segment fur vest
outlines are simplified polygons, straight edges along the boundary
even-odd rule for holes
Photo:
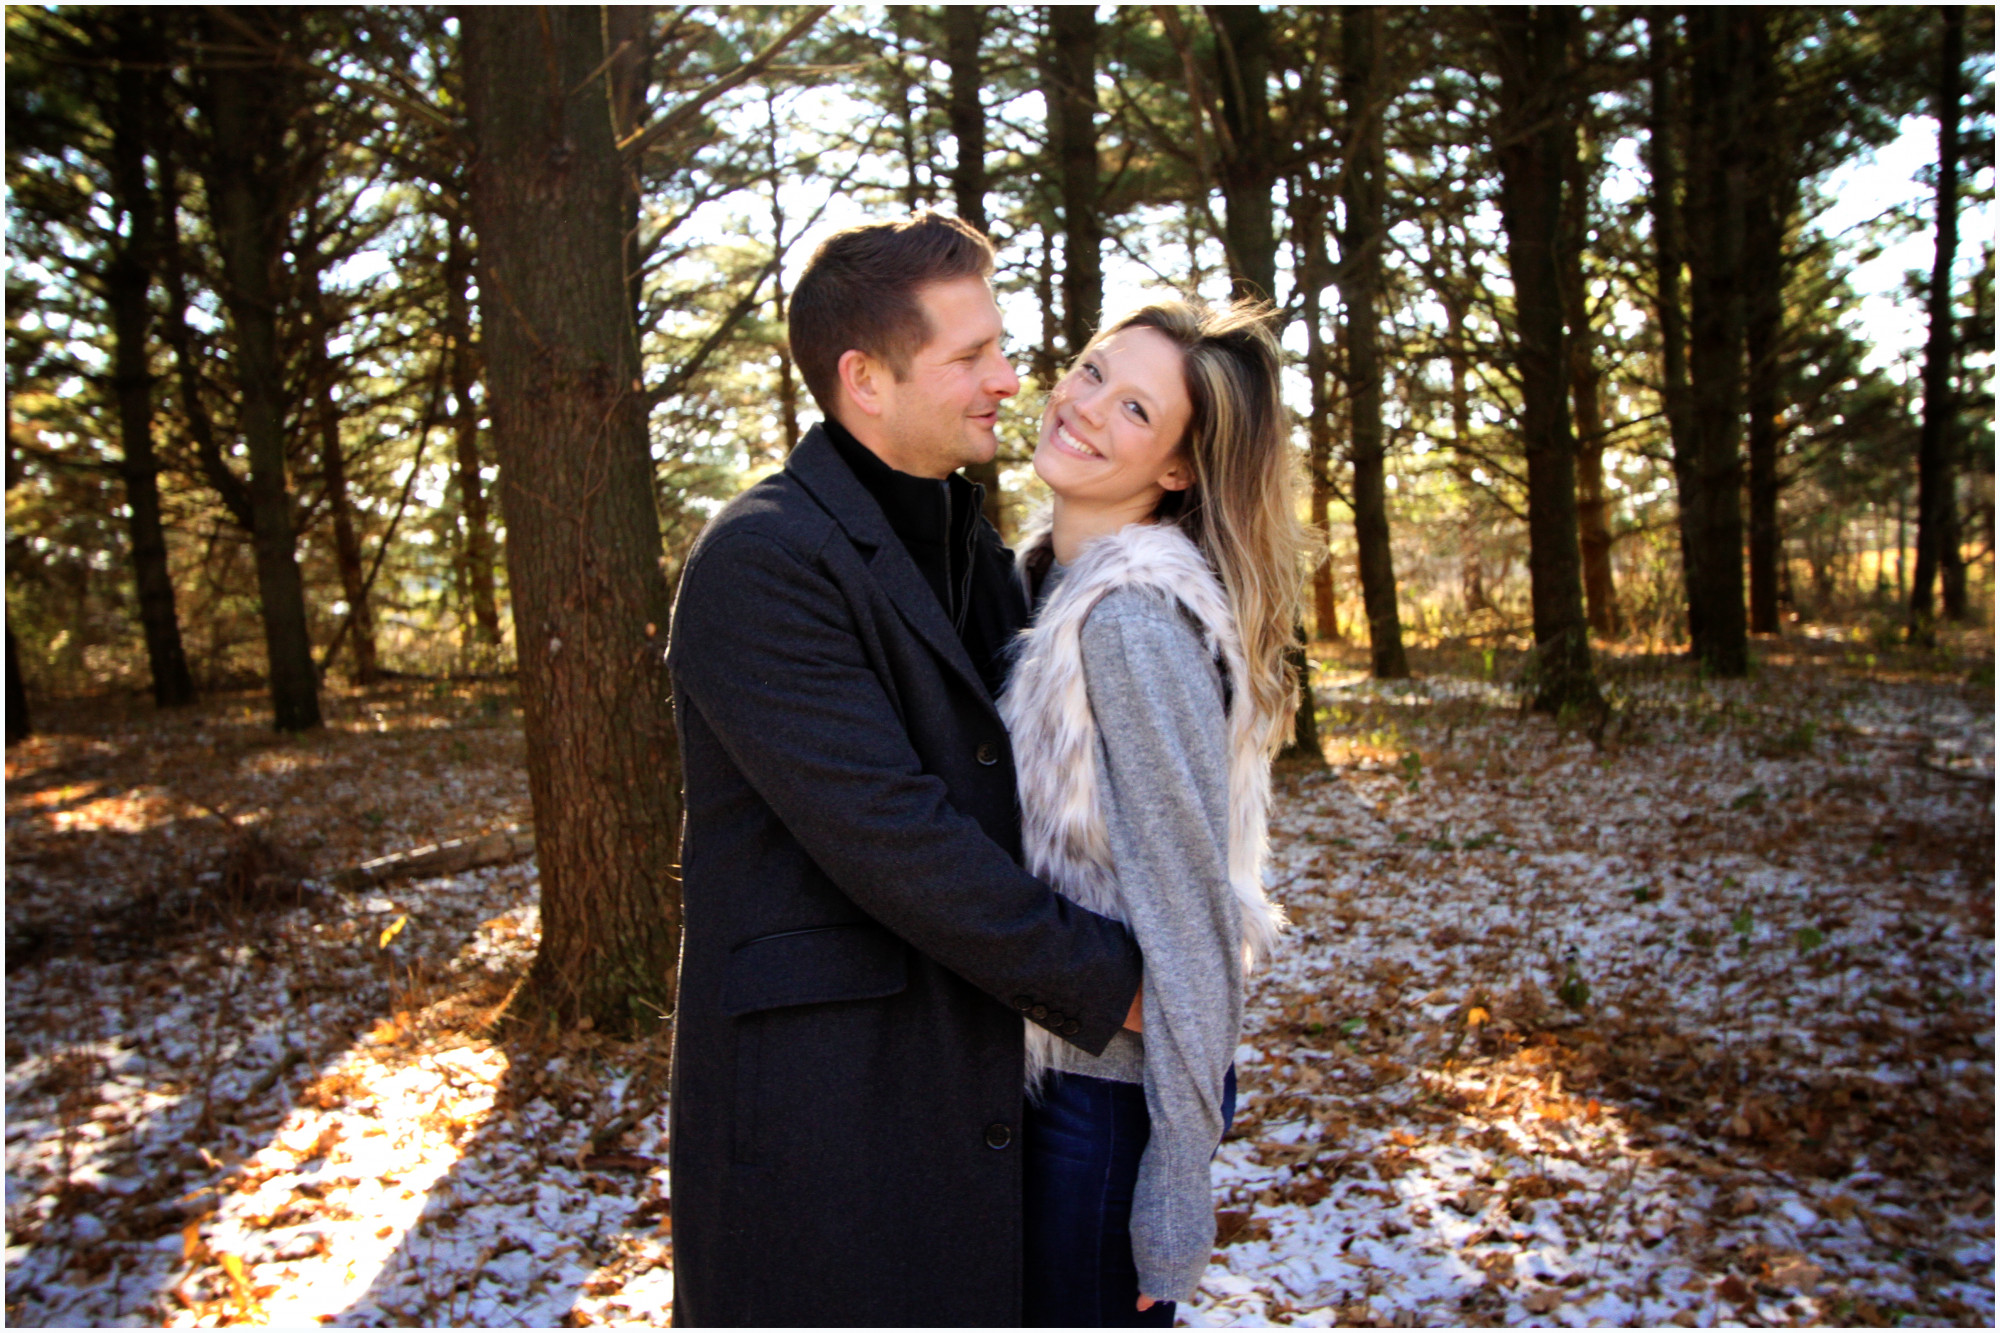
[[[1131,587],[1163,591],[1191,613],[1226,678],[1228,706],[1228,877],[1239,904],[1245,970],[1267,957],[1285,923],[1282,911],[1268,901],[1261,883],[1267,847],[1270,761],[1252,706],[1246,663],[1229,602],[1221,583],[1196,545],[1174,524],[1135,524],[1088,544],[1014,645],[1014,662],[999,705],[1015,755],[1027,867],[1065,896],[1099,914],[1126,921],[1098,790],[1098,730],[1087,695],[1081,640],[1084,623],[1101,598],[1116,589]],[[1028,1085],[1033,1088],[1051,1064],[1059,1039],[1032,1021],[1027,1024]],[[1024,572],[1048,538],[1045,532],[1023,547]]]

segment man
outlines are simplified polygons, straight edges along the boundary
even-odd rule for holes
[[[990,287],[991,246],[962,221],[930,213],[837,233],[818,250],[792,296],[792,353],[824,416],[779,472],[739,496],[710,523],[690,555],[676,602],[669,652],[687,791],[683,863],[685,934],[677,1010],[671,1128],[678,1324],[1012,1324],[1020,1322],[1022,1015],[1097,1053],[1126,1019],[1141,980],[1138,950],[1121,926],[1076,907],[1021,869],[1012,758],[994,703],[1003,647],[1028,614],[1009,553],[980,514],[980,490],[954,472],[995,456],[998,405],[1018,390]]]

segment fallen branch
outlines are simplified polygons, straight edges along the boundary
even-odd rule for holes
[[[512,825],[495,832],[394,853],[333,872],[322,880],[333,888],[351,892],[400,879],[453,874],[474,868],[511,863],[533,854],[536,845],[532,825]]]

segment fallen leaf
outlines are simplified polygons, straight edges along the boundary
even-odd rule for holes
[[[1748,1286],[1736,1275],[1730,1274],[1715,1284],[1714,1291],[1717,1297],[1732,1304],[1743,1305],[1754,1303],[1755,1296]]]

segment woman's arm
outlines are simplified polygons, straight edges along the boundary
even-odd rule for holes
[[[1153,1130],[1141,1163],[1132,1216],[1133,1249],[1144,1295],[1159,1299],[1190,1300],[1211,1255],[1215,1228],[1209,1165],[1221,1133],[1222,1084],[1237,1042],[1243,1006],[1239,911],[1227,880],[1228,734],[1220,673],[1191,621],[1162,595],[1125,589],[1106,596],[1083,629],[1083,664],[1103,756],[1101,799],[1125,911],[1144,956],[1145,1090]]]

